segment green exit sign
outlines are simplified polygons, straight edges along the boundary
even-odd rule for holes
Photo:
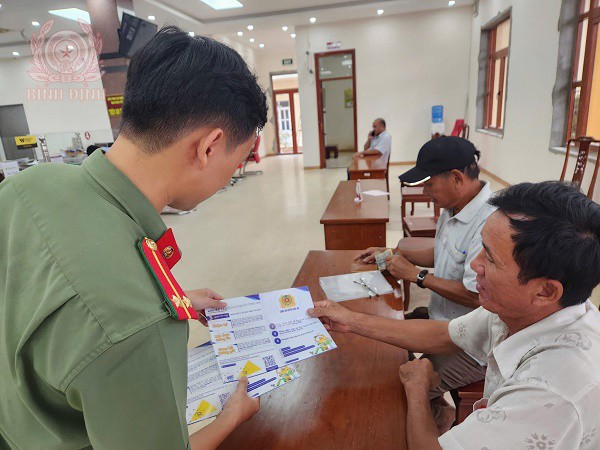
[[[291,59],[282,59],[282,65],[292,65],[293,63],[293,59],[289,58]]]

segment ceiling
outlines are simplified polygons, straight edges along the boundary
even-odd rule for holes
[[[376,18],[378,9],[384,9],[383,16],[444,8],[448,8],[448,0],[329,0],[304,0],[299,4],[298,0],[240,0],[245,7],[227,10],[214,10],[199,0],[123,0],[118,0],[119,4],[133,5],[136,15],[147,20],[151,14],[158,25],[173,24],[197,34],[221,35],[262,52],[294,52],[294,41],[291,36],[296,25],[309,25],[309,17],[316,17],[318,24],[365,18]],[[31,21],[37,21],[41,24],[52,18],[56,19],[53,28],[57,30],[66,29],[80,31],[77,22],[52,16],[48,10],[74,7],[86,10],[86,0],[0,0],[0,29],[10,30],[0,33],[0,58],[13,58],[12,51],[18,51],[21,57],[30,55],[28,40],[40,29],[32,25]],[[454,8],[472,4],[474,0],[457,0]],[[248,25],[254,25],[252,32],[247,29]],[[240,31],[244,34],[240,37],[236,33]],[[264,44],[264,49],[259,47],[260,42]],[[287,25],[287,32],[281,29]]]

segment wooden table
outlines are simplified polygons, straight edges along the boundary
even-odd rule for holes
[[[348,169],[348,180],[379,179],[386,179],[386,188],[389,192],[388,169],[388,158],[385,156],[367,156],[359,158],[353,158],[353,159]]]
[[[261,396],[261,409],[253,418],[236,429],[219,448],[236,450],[271,449],[291,450],[344,449],[392,449],[397,450],[406,449],[406,399],[398,374],[399,366],[407,361],[407,352],[394,346],[351,334],[331,332],[338,348],[325,354],[297,363],[301,378],[288,385]],[[350,272],[351,262],[357,251],[310,251],[292,286],[308,285],[314,301],[325,299],[325,295],[319,285],[319,277]],[[347,301],[342,304],[353,310],[399,319],[403,317],[401,300],[392,293],[378,298]]]
[[[331,199],[321,219],[320,223],[324,225],[325,241],[325,249],[330,250],[364,249],[373,246],[386,247],[386,224],[389,220],[389,213],[388,196],[375,197],[364,195],[362,203],[354,203],[353,199],[356,195],[356,181],[341,181]],[[361,180],[362,191],[377,189],[386,190],[385,180]]]

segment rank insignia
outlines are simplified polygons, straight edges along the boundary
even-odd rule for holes
[[[170,271],[170,267],[163,256],[165,248],[161,250],[156,242],[146,236],[138,242],[138,248],[157,283],[163,295],[163,301],[169,312],[172,317],[181,320],[198,319],[198,315],[191,303],[178,283]]]

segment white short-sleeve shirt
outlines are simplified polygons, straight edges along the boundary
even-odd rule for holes
[[[565,308],[510,336],[507,327],[498,316],[480,307],[469,314],[453,320],[448,324],[452,341],[466,352],[488,362],[484,394],[488,406],[475,411],[462,423],[438,438],[443,449],[536,449],[600,449],[600,311],[589,301],[583,304]]]
[[[489,183],[487,181],[478,194],[458,213],[453,216],[449,210],[443,209],[438,220],[435,240],[434,261],[434,271],[436,277],[445,279],[462,281],[468,291],[476,292],[476,273],[471,269],[470,264],[480,252],[482,248],[481,230],[487,218],[497,209],[487,203],[492,193]],[[449,321],[473,311],[473,309],[453,302],[432,291],[429,306],[429,318],[436,320]]]
[[[391,148],[392,138],[390,133],[386,130],[385,130],[377,136],[372,139],[370,145],[370,149],[375,149],[381,152],[382,156],[386,156],[387,154],[388,159],[391,153]]]

